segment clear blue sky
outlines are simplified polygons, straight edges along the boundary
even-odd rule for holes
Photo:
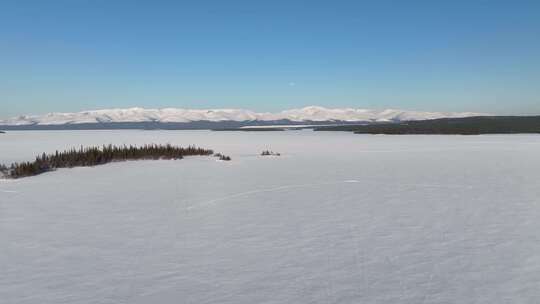
[[[80,0],[58,1],[0,1],[0,118],[23,114],[119,107],[177,107],[202,108],[229,107],[268,111],[311,105],[334,107],[391,108],[444,111],[476,111],[503,114],[540,114],[540,1],[279,1],[86,1]]]

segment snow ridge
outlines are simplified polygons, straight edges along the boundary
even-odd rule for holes
[[[317,106],[310,106],[298,109],[291,109],[276,113],[263,113],[240,109],[209,109],[205,110],[197,109],[166,108],[160,109],[146,109],[137,107],[124,109],[108,109],[78,112],[74,113],[51,113],[43,115],[26,115],[0,121],[0,125],[18,126],[29,125],[59,125],[93,123],[139,122],[152,122],[171,123],[205,121],[217,122],[222,121],[268,121],[287,120],[295,122],[322,122],[327,121],[340,122],[370,122],[405,121],[444,118],[454,118],[487,115],[485,114],[467,112],[457,113],[410,111],[390,109],[384,110],[378,110],[347,108],[328,108]]]

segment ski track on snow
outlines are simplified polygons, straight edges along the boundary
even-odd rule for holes
[[[212,205],[218,202],[240,197],[248,196],[253,194],[274,192],[278,191],[302,188],[307,188],[311,187],[331,185],[342,184],[348,184],[366,182],[377,182],[372,180],[370,181],[363,181],[355,179],[348,179],[348,180],[329,182],[319,183],[301,184],[268,188],[260,189],[237,193],[193,204],[185,209],[188,210],[192,210]],[[409,187],[432,188],[460,189],[470,189],[474,188],[473,186],[459,185],[450,185],[428,184],[402,184],[400,185]]]

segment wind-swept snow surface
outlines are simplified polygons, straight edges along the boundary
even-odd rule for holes
[[[90,168],[63,169],[44,175],[13,181],[0,181],[0,303],[382,303],[540,303],[540,135],[490,136],[375,136],[333,132],[296,131],[259,133],[188,131],[39,131],[35,132],[9,132],[0,137],[0,162],[30,160],[34,154],[81,145],[167,143],[212,148],[231,156],[232,162],[218,162],[211,158],[187,158],[182,161],[149,161],[118,163]],[[267,158],[257,155],[265,149],[282,152],[282,157]]]

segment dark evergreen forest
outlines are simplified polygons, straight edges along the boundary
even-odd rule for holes
[[[173,146],[169,144],[165,145],[159,145],[151,144],[138,147],[136,146],[119,146],[109,145],[101,147],[82,147],[61,152],[57,151],[53,154],[44,154],[36,157],[35,161],[31,162],[14,163],[10,166],[0,165],[0,170],[6,178],[18,178],[36,175],[60,168],[67,168],[102,165],[110,162],[121,161],[136,160],[181,159],[186,156],[206,156],[213,155],[213,151],[193,146],[189,146],[186,148]]]
[[[532,133],[540,133],[540,116],[486,116],[482,117],[448,118],[404,122],[386,123],[377,123],[358,125],[318,127],[314,131],[348,131],[360,134],[429,134],[458,135],[497,134]]]

